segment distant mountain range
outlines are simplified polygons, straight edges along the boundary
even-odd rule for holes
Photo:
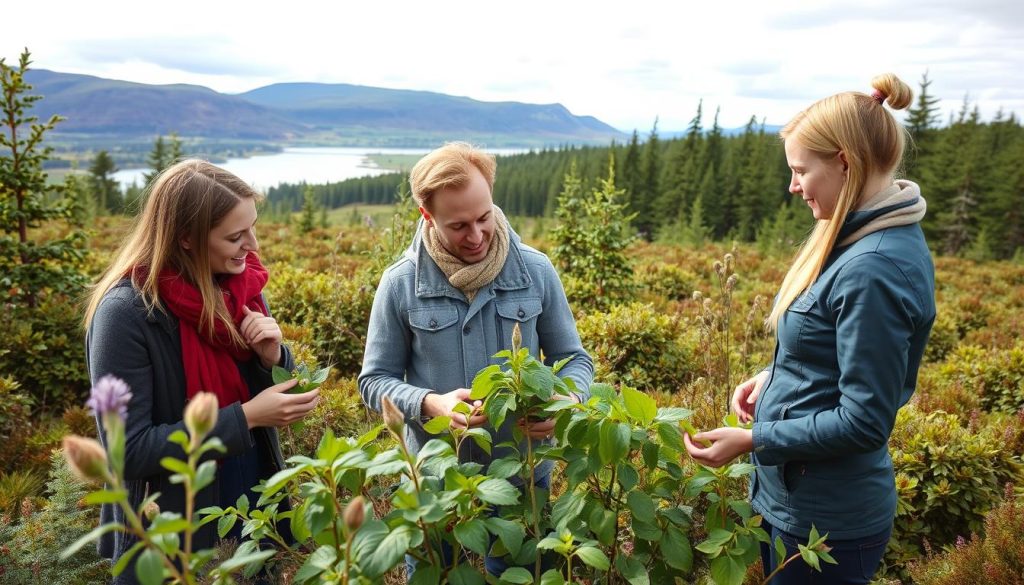
[[[184,137],[221,140],[226,139],[312,145],[430,146],[444,140],[470,140],[494,146],[535,146],[568,143],[608,143],[611,139],[626,140],[627,135],[591,116],[575,116],[560,104],[530,104],[515,102],[487,102],[432,92],[388,89],[345,84],[293,83],[274,84],[237,95],[223,94],[202,86],[182,84],[152,85],[37,69],[28,71],[25,78],[44,99],[36,102],[32,112],[43,120],[56,113],[66,118],[56,131],[65,136],[144,138],[175,132]]]

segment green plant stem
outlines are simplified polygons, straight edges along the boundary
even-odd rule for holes
[[[339,525],[336,519],[344,516],[344,510],[340,503],[336,497],[331,498],[334,509],[335,521],[332,521],[332,530],[334,538],[336,553],[339,557],[344,552],[346,560],[346,570],[347,572],[348,547],[350,543],[351,537],[346,538],[346,550],[342,552],[341,545],[341,534],[339,531]],[[327,482],[332,494],[337,494],[337,486],[334,480],[333,474],[328,467],[326,475]]]
[[[344,553],[345,565],[342,576],[342,583],[347,585],[349,581],[349,570],[351,562],[351,544],[353,539],[354,533],[350,533],[346,539],[346,544]]]
[[[539,516],[536,503],[534,465],[532,443],[532,438],[527,434],[526,438],[527,448],[527,464],[529,468],[529,482],[527,488],[529,492],[531,503],[531,513],[534,532],[534,537],[540,542]],[[535,569],[534,578],[535,582],[540,582],[541,559],[541,553],[537,550],[535,561]]]
[[[409,474],[414,486],[417,496],[418,502],[421,493],[421,489],[414,459],[408,450],[404,437],[396,437],[403,454],[409,466]],[[425,523],[421,519],[416,522],[421,528],[424,535],[424,539],[430,558],[431,564],[440,567],[431,543],[429,532]]]
[[[761,585],[766,585],[779,573],[791,562],[802,556],[798,553],[793,555],[788,558],[773,571],[768,575],[765,578],[761,583]]]
[[[150,539],[148,534],[142,525],[141,521],[135,511],[128,504],[127,499],[121,499],[119,504],[123,511],[131,529],[131,533],[144,543],[144,547],[148,549],[152,549],[158,552],[165,566],[169,571],[173,579],[183,583],[192,583],[191,579],[186,579],[186,577],[158,546]],[[119,478],[115,476],[110,483],[118,490],[123,489]],[[188,568],[186,565],[185,570],[187,574]]]

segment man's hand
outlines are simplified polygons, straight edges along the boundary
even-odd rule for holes
[[[535,440],[539,440],[546,439],[551,437],[556,423],[554,419],[547,419],[539,421],[531,421],[527,419],[519,419],[518,423],[528,437]],[[574,395],[562,395],[556,394],[552,396],[552,400],[569,400],[578,403],[579,399]]]
[[[691,438],[688,433],[683,436],[687,451],[694,460],[709,467],[720,467],[732,461],[737,457],[753,450],[752,430],[734,427],[721,427],[710,431],[702,432]],[[705,448],[697,445],[694,441],[706,440],[713,442],[710,446]]]
[[[487,416],[479,411],[483,403],[478,400],[470,403],[469,398],[471,391],[466,388],[459,388],[450,392],[442,394],[434,393],[427,394],[421,406],[421,413],[430,418],[435,418],[441,416],[447,416],[451,418],[450,427],[460,429],[473,428],[483,426],[487,421]],[[472,413],[467,415],[457,412],[453,409],[460,403],[466,403],[471,407]]]
[[[280,328],[275,319],[243,306],[244,317],[239,327],[239,331],[245,341],[260,359],[263,366],[268,369],[279,363],[281,356],[281,347],[283,336]]]

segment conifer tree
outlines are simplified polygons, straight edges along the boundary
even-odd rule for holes
[[[316,203],[314,191],[312,186],[307,186],[304,192],[300,218],[298,228],[301,233],[309,233],[315,228],[316,224],[317,203]]]
[[[21,301],[33,308],[40,293],[46,291],[77,294],[84,283],[84,277],[76,270],[84,254],[84,234],[79,230],[73,230],[65,237],[44,241],[31,238],[29,230],[55,219],[68,220],[73,217],[76,202],[65,194],[61,185],[48,185],[46,173],[41,169],[52,149],[41,146],[45,135],[62,119],[55,115],[45,123],[38,123],[38,118],[29,113],[30,107],[43,96],[27,94],[33,88],[23,78],[30,65],[30,52],[26,49],[21,55],[18,67],[10,66],[0,57],[0,117],[0,250],[0,301]]]
[[[660,192],[661,154],[661,147],[657,131],[658,122],[657,118],[644,147],[642,165],[642,186],[634,200],[635,206],[634,210],[636,214],[633,222],[642,237],[651,240],[658,224],[655,204]]]
[[[117,168],[112,158],[106,150],[100,150],[96,155],[90,167],[90,183],[98,211],[108,213],[120,210],[122,206],[120,189],[117,183],[112,177]]]

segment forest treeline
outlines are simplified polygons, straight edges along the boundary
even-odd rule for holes
[[[679,230],[699,228],[712,238],[751,241],[783,224],[805,221],[788,191],[790,176],[779,136],[752,117],[742,132],[725,136],[715,113],[707,127],[702,103],[682,136],[662,141],[655,126],[645,137],[634,131],[630,142],[603,147],[567,146],[500,157],[494,199],[509,215],[553,217],[556,200],[573,162],[582,180],[593,185],[606,176],[610,158],[614,160],[616,186],[625,189],[635,231],[647,239],[674,239]],[[929,208],[923,226],[931,246],[942,253],[979,259],[1024,257],[1024,130],[1016,116],[998,113],[989,121],[982,120],[978,108],[965,100],[961,108],[943,121],[935,98],[927,91],[931,82],[925,75],[905,122],[913,143],[904,162],[902,176],[920,183]],[[272,213],[301,209],[306,189],[311,188],[317,204],[332,208],[353,204],[392,204],[404,174],[396,173],[318,185],[283,184],[267,192]]]

